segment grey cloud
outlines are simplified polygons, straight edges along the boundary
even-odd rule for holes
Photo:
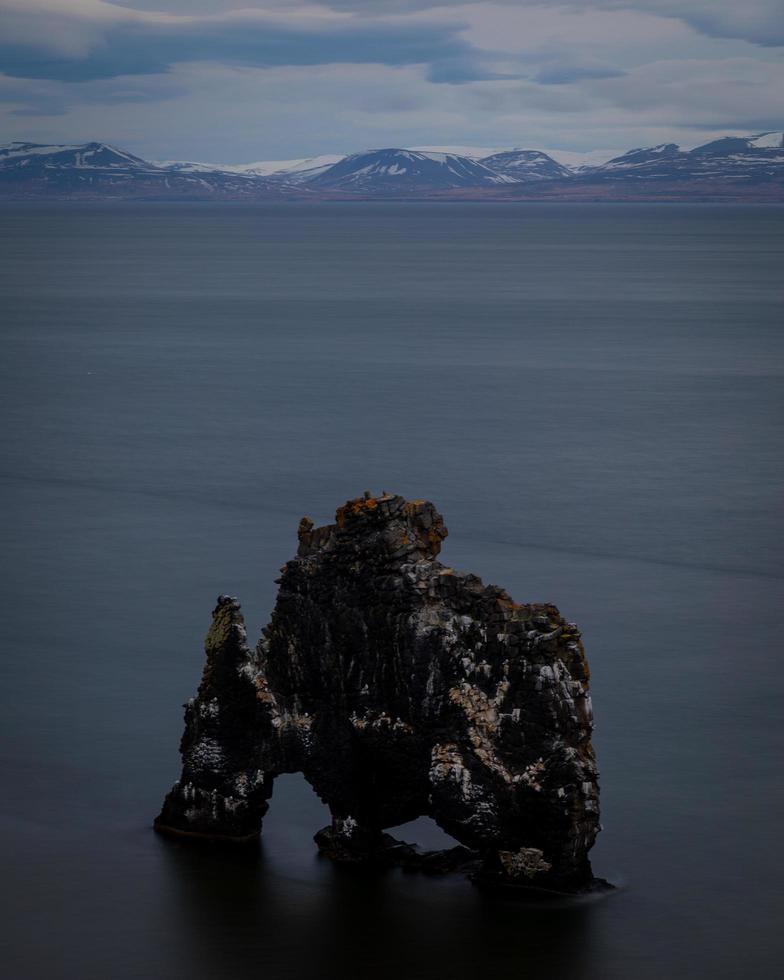
[[[758,45],[775,47],[784,45],[784,17],[780,0],[682,0],[493,0],[497,5],[558,7],[576,10],[602,9],[639,11],[649,14],[676,18],[703,34],[714,37],[745,40]],[[458,7],[464,4],[476,3],[476,0],[393,0],[379,0],[374,6],[375,12],[397,13],[441,7]],[[330,7],[337,10],[367,10],[367,0],[323,0]]]
[[[477,109],[498,116],[524,111],[538,111],[550,114],[564,114],[585,111],[596,104],[597,98],[580,88],[541,86],[528,81],[515,84],[473,89],[466,96],[471,105]]]
[[[171,22],[147,20],[108,25],[98,43],[92,43],[84,56],[56,53],[44,45],[0,43],[0,71],[12,77],[80,82],[130,75],[156,74],[168,71],[173,64],[194,61],[211,61],[250,67],[307,66],[332,63],[397,65],[430,64],[433,80],[452,82],[487,77],[471,45],[457,36],[461,25],[432,22],[368,22],[338,25],[315,22],[309,27],[296,27],[251,17]]]
[[[540,70],[532,79],[540,85],[561,85],[584,81],[622,77],[627,73],[611,67],[593,66],[552,65]]]
[[[567,6],[639,10],[649,14],[673,17],[682,21],[701,33],[712,37],[745,40],[758,45],[774,47],[784,45],[784,19],[780,0],[686,0],[577,0]]]
[[[601,80],[588,84],[591,91],[619,111],[643,112],[658,119],[662,125],[671,125],[674,119],[692,126],[731,128],[736,120],[745,119],[740,131],[778,129],[781,124],[781,100],[779,95],[784,79],[784,67],[771,63],[759,63],[747,58],[728,60],[719,66],[702,62],[658,62],[629,73],[621,80]]]
[[[169,100],[186,97],[188,92],[184,84],[169,76],[136,77],[131,88],[127,79],[103,79],[75,86],[62,84],[58,80],[40,79],[31,80],[0,75],[0,110],[5,106],[4,115],[11,117],[43,118],[66,115],[74,106],[105,106],[119,109],[123,106],[135,104],[153,106],[164,97]],[[166,83],[164,95],[161,84],[165,78]]]
[[[38,106],[20,107],[9,111],[8,115],[13,117],[32,118],[50,118],[54,116],[62,115],[66,115],[67,107],[61,103],[54,103],[48,106]]]
[[[462,84],[478,81],[513,80],[525,77],[521,74],[498,72],[484,65],[483,60],[474,55],[442,58],[433,60],[429,66],[427,76],[429,81],[437,83]]]
[[[739,4],[711,6],[705,3],[701,4],[695,9],[679,14],[674,7],[672,16],[679,16],[697,30],[714,37],[743,39],[762,46],[775,47],[784,46],[784,11],[777,0],[775,3],[761,2],[749,4]]]

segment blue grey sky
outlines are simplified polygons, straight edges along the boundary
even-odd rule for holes
[[[95,139],[118,144],[146,157],[241,162],[347,152],[371,147],[452,144],[494,147],[520,146],[578,151],[620,149],[671,141],[690,146],[724,134],[781,129],[784,100],[784,13],[781,0],[508,0],[434,3],[423,0],[114,0],[0,0],[0,141],[78,142]]]

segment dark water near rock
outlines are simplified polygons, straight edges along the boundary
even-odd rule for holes
[[[572,978],[576,980],[774,977],[782,955],[782,594],[783,210],[726,207],[335,205],[310,208],[27,207],[2,212],[2,440],[3,586],[1,880],[4,972],[14,980],[228,978]],[[279,781],[259,854],[198,850],[156,838],[149,825],[177,771],[182,702],[195,691],[202,664],[202,638],[219,591],[239,594],[255,634],[272,607],[277,569],[293,552],[299,517],[328,521],[336,505],[366,488],[432,498],[451,527],[443,560],[508,587],[519,600],[551,600],[582,626],[592,667],[605,829],[594,852],[594,870],[624,886],[608,900],[537,903],[482,896],[463,880],[408,876],[358,877],[318,859],[310,835],[327,821],[322,805],[297,777]],[[406,836],[433,842],[438,833],[422,822]]]

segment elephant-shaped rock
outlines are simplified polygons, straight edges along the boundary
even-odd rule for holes
[[[442,860],[426,855],[432,868],[448,868],[471,856],[478,881],[580,892],[594,883],[588,853],[599,829],[597,770],[591,741],[592,721],[588,668],[579,631],[551,604],[519,604],[500,588],[444,566],[437,558],[448,530],[432,503],[367,493],[338,508],[335,524],[317,528],[306,517],[300,522],[298,554],[283,567],[276,607],[254,651],[248,645],[240,607],[234,598],[220,596],[206,640],[207,661],[197,696],[186,704],[182,775],[166,798],[155,829],[198,838],[244,840],[258,836],[276,775],[300,771],[331,810],[332,826],[316,834],[318,845],[336,860],[357,863],[416,863],[413,849],[394,841],[384,831],[426,814],[463,846]]]

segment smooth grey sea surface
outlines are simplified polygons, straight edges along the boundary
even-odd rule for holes
[[[289,980],[461,980],[468,977],[597,980],[778,977],[783,956],[784,557],[782,409],[784,405],[784,209],[728,206],[393,204],[251,207],[193,205],[13,206],[0,211],[2,605],[0,805],[2,971],[11,980]],[[318,858],[311,835],[328,820],[322,804],[298,776],[279,780],[258,853],[189,846],[156,837],[150,825],[178,771],[182,708],[201,677],[203,637],[217,593],[237,594],[255,635],[272,609],[279,566],[294,553],[299,518],[329,522],[336,506],[366,489],[430,498],[451,529],[441,558],[505,587],[520,601],[551,601],[582,627],[592,673],[604,830],[592,855],[595,871],[621,886],[609,899],[541,902],[486,896],[461,878],[353,874]],[[427,843],[440,837],[425,819],[402,835]]]

